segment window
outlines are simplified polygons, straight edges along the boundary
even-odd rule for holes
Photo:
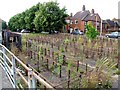
[[[83,24],[86,26],[87,25],[87,21]]]
[[[70,24],[73,24],[73,21],[71,21]]]
[[[75,20],[75,24],[78,24],[78,20]]]
[[[78,28],[74,28],[75,31],[78,31]]]
[[[69,25],[70,21],[71,20],[66,20],[66,24],[67,22]]]

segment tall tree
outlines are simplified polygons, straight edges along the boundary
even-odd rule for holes
[[[39,6],[41,5],[39,2],[38,4],[23,12],[15,15],[12,17],[10,19],[8,23],[9,28],[13,31],[16,31],[18,29],[27,29],[32,30],[36,27],[35,26],[33,22],[35,17],[35,13],[39,10]]]
[[[7,29],[7,25],[5,21],[2,21],[2,29]]]
[[[38,31],[49,31],[47,32],[52,33],[52,30],[54,33],[54,30],[60,31],[61,28],[62,30],[63,25],[65,25],[66,24],[65,19],[67,17],[66,10],[65,8],[59,9],[61,8],[57,5],[60,5],[56,2],[50,1],[52,2],[48,2],[43,4],[38,8],[40,8],[38,12],[37,11],[36,16],[34,20],[35,27],[37,30]]]
[[[35,17],[35,13],[39,10],[39,6],[41,5],[39,2],[38,4],[25,11],[25,18],[24,18],[26,25],[26,29],[31,29],[32,31],[35,27],[34,23],[33,22]]]
[[[20,26],[19,29],[26,29],[26,24],[24,19],[25,17],[25,12],[22,12],[19,17],[18,21]]]

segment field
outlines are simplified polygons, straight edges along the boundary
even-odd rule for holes
[[[118,69],[118,39],[102,38],[98,37],[94,40],[92,41],[88,40],[85,36],[81,36],[66,34],[56,34],[52,35],[36,34],[31,34],[27,35],[22,36],[22,53],[20,52],[21,54],[17,53],[20,51],[13,51],[24,63],[31,67],[37,72],[41,74],[44,78],[56,88],[111,88],[113,84],[112,79],[111,77],[115,75],[120,73]],[[37,87],[41,87],[39,83],[38,83]]]

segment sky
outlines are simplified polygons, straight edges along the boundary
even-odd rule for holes
[[[70,16],[70,13],[73,13],[73,15],[77,12],[82,10],[82,6],[85,5],[86,9],[86,10],[90,10],[90,12],[93,8],[95,11],[95,13],[98,13],[102,19],[109,19],[118,18],[118,3],[120,0],[0,0],[0,18],[6,21],[7,23],[12,16],[18,14],[16,13],[20,13],[26,10],[27,9],[28,9],[34,5],[35,5],[39,2],[41,3],[51,1],[56,1],[58,2],[60,7],[63,8],[61,7],[66,7],[67,11],[67,12]]]

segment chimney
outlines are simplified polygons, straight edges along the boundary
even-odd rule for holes
[[[85,11],[85,5],[83,5],[82,10],[83,11]]]
[[[70,13],[70,17],[74,16],[73,15],[73,13]]]
[[[92,8],[91,13],[94,14],[94,9],[93,10]]]

